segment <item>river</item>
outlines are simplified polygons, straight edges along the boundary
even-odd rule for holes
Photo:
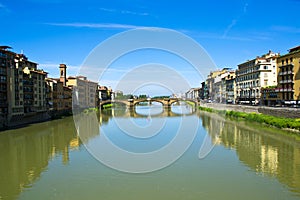
[[[83,113],[80,118],[75,119],[76,125],[72,117],[31,125],[21,128],[0,132],[0,199],[95,199],[244,199],[300,199],[300,143],[287,132],[253,123],[229,120],[219,115],[197,111],[184,106],[174,106],[169,110],[153,106],[146,106],[136,107],[135,111],[130,111],[118,108],[110,110],[105,110],[100,113],[90,112]],[[97,154],[95,146],[99,147],[101,137],[105,136],[117,146],[129,152],[141,153],[150,152],[161,149],[173,141],[181,126],[181,132],[187,135],[178,144],[186,142],[187,148],[179,152],[180,156],[170,163],[164,162],[159,166],[146,160],[138,164],[125,166],[123,162],[130,162],[124,158],[118,163],[110,163],[101,161],[98,156],[112,156],[111,152],[107,151]],[[201,146],[209,141],[202,158],[199,153]],[[130,170],[146,170],[150,171],[146,173],[131,173]],[[196,133],[191,141],[184,141],[191,136],[192,131]],[[167,155],[172,156],[176,153],[170,151]],[[158,129],[153,133],[148,131]],[[153,168],[148,167],[153,164]]]

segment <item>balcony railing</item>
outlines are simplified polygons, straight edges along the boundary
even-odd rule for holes
[[[279,68],[286,67],[294,67],[294,65],[290,63],[291,64],[286,64],[279,66]]]
[[[291,92],[295,90],[292,88],[277,88],[276,87],[275,92]]]
[[[291,83],[295,82],[291,79],[287,80],[280,80],[279,82],[280,84],[285,83]]]
[[[289,75],[294,74],[294,72],[290,70],[289,71],[281,72],[280,71],[279,75]]]

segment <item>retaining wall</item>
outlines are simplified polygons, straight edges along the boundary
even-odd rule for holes
[[[228,110],[242,112],[251,113],[260,113],[264,114],[278,117],[295,118],[300,118],[300,108],[296,108],[278,107],[273,107],[257,106],[237,105],[233,104],[229,104],[209,103],[201,103],[200,106],[205,107],[207,107],[219,110]]]

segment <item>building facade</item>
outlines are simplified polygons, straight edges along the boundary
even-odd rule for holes
[[[277,84],[277,59],[279,55],[270,51],[266,54],[238,65],[238,69],[236,71],[236,84],[237,90],[236,88],[237,103],[246,104],[260,104],[261,96],[261,87],[276,86]]]
[[[3,124],[7,125],[11,122],[17,121],[22,119],[28,115],[39,112],[47,112],[46,101],[46,89],[45,80],[47,73],[37,68],[37,63],[28,60],[28,58],[23,54],[19,54],[9,51],[10,47],[6,46],[0,46],[0,91],[1,95],[0,100],[0,116],[1,114]]]
[[[285,105],[291,105],[296,104],[300,105],[300,66],[299,68],[300,62],[300,46],[293,48],[291,48],[287,54],[281,56],[277,59],[278,69],[278,88],[277,86],[276,91],[278,94],[278,98],[281,103]]]
[[[87,77],[81,76],[78,76],[74,77],[68,77],[67,84],[67,86],[73,90],[74,94],[73,97],[76,99],[73,99],[73,106],[75,106],[81,108],[89,108],[98,107],[98,97],[99,99],[97,92],[98,87],[98,83],[88,80]]]
[[[235,71],[230,71],[228,75],[224,78],[225,80],[225,95],[226,103],[235,104],[236,98],[236,86],[235,75]]]
[[[47,110],[46,99],[46,84],[45,80],[47,76],[47,73],[37,68],[37,64],[33,62],[29,61],[28,61],[26,57],[22,55],[18,59],[17,64],[17,68],[22,68],[23,70],[23,87],[24,109],[24,114],[34,112],[46,112]]]
[[[7,120],[9,104],[9,94],[8,90],[9,86],[9,79],[11,71],[9,70],[15,66],[14,61],[15,53],[9,51],[10,47],[6,46],[0,46],[0,123],[0,128],[4,126],[6,124]]]
[[[99,86],[98,84],[98,89],[97,91],[99,98],[100,101],[111,100],[113,95],[112,96],[112,92],[111,88],[109,88],[105,86]],[[116,94],[116,96],[119,95],[123,96],[123,92],[118,91]]]
[[[192,99],[199,99],[200,97],[201,92],[201,88],[192,88],[185,93],[185,98]]]

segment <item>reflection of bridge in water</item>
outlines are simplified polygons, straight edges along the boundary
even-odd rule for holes
[[[190,112],[186,113],[185,112],[181,113],[174,112],[171,107],[167,107],[169,108],[163,108],[161,112],[159,113],[157,113],[151,114],[151,112],[148,114],[142,114],[137,112],[136,109],[116,109],[102,110],[102,112],[100,114],[100,118],[105,116],[106,117],[121,117],[128,118],[126,117],[141,118],[146,118],[150,117],[155,118],[155,117],[159,118],[170,117],[178,117],[194,115],[194,113],[198,110],[194,107],[193,109],[191,106],[190,110],[191,108]],[[148,109],[151,110],[151,108]]]
[[[194,103],[193,104],[197,107],[200,103],[201,102],[195,99],[179,98],[146,98],[144,99],[136,99],[118,100],[111,100],[101,101],[99,105],[100,108],[103,108],[104,105],[111,104],[122,104],[129,108],[133,108],[140,103],[145,102],[153,103],[154,102],[162,103],[163,107],[171,107],[172,104],[178,102],[182,101]]]

